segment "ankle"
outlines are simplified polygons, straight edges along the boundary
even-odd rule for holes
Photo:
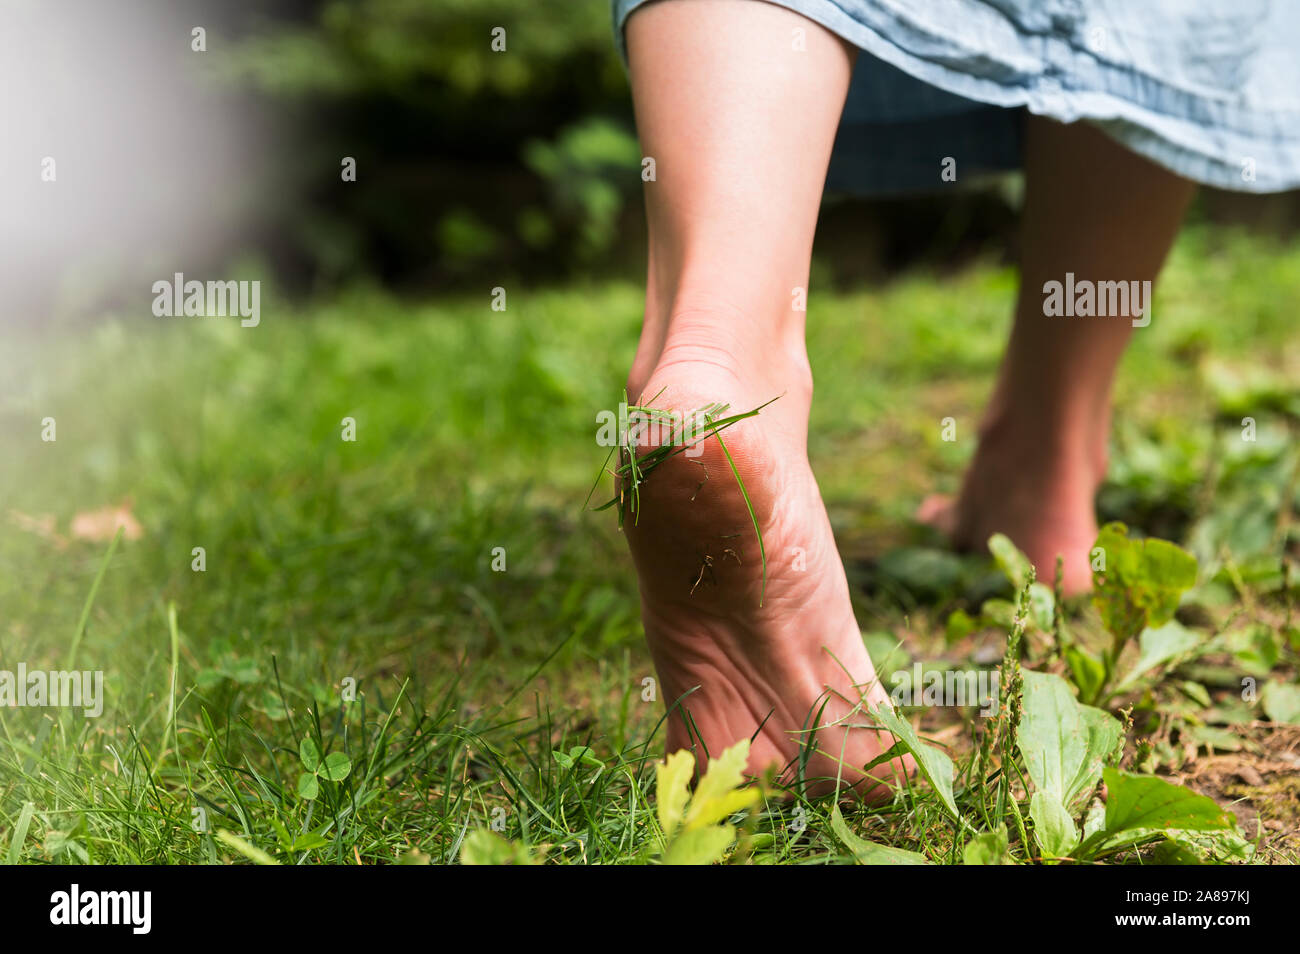
[[[654,328],[647,322],[629,377],[629,394],[636,399],[648,384],[652,376],[678,365],[698,367],[710,366],[748,391],[788,395],[791,403],[811,404],[812,376],[804,344],[803,313],[784,313],[771,309],[748,309],[739,305],[704,302],[680,296],[667,317]]]

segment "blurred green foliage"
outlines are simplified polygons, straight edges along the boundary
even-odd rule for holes
[[[388,0],[334,0],[316,4],[305,22],[281,25],[243,40],[228,69],[279,95],[300,96],[378,94],[399,96],[420,95],[421,87],[436,82],[445,93],[468,101],[485,93],[526,98],[569,84],[567,71],[583,59],[602,68],[584,74],[582,80],[616,90],[621,85],[620,68],[614,52],[609,0]],[[504,50],[493,50],[493,30],[504,29]]]
[[[567,128],[552,142],[533,140],[526,144],[524,152],[525,163],[547,183],[549,202],[557,213],[578,224],[578,249],[584,258],[595,257],[613,241],[616,219],[623,205],[627,182],[637,183],[640,153],[637,143],[623,128],[609,121],[593,118]]]
[[[277,235],[281,270],[340,280],[374,272],[387,279],[448,280],[532,270],[555,276],[608,257],[619,222],[640,185],[626,78],[616,53],[608,0],[365,0],[318,2],[278,0],[235,18],[233,49],[213,64],[221,81],[264,102],[283,142],[269,177],[282,186],[266,210],[268,231]],[[340,183],[337,155],[357,158],[357,183]]]
[[[248,251],[265,258],[290,289],[376,276],[389,286],[478,286],[517,278],[562,281],[597,271],[638,274],[643,262],[639,161],[626,74],[617,56],[609,0],[222,0],[174,0],[212,24],[215,42],[201,65],[234,93],[268,159],[249,165],[250,189],[263,195]],[[950,268],[956,259],[1012,240],[1016,201],[995,191],[826,205],[819,228],[818,249],[826,266],[817,281],[834,276],[843,284],[880,280],[923,258]],[[1205,194],[1188,218],[1258,223],[1285,234],[1300,220],[1300,195],[1248,200]],[[357,181],[340,182],[340,160],[347,155],[356,159]]]

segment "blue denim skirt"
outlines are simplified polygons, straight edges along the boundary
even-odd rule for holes
[[[1024,111],[1063,122],[1088,121],[1137,153],[1187,179],[1224,189],[1249,192],[1274,192],[1300,187],[1300,0],[770,0],[819,23],[860,49],[828,176],[829,188],[864,194],[887,194],[934,188],[942,158],[954,157],[962,178],[1017,168]],[[620,52],[626,60],[623,30],[630,13],[649,0],[613,0],[614,27]]]

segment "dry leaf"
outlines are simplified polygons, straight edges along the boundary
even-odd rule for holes
[[[143,534],[143,529],[131,512],[132,501],[128,499],[117,506],[101,508],[97,510],[80,512],[74,516],[70,529],[71,538],[96,542],[105,542],[111,540],[120,528],[126,540],[139,539]]]

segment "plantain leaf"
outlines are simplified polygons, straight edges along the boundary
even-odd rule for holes
[[[883,705],[871,711],[873,716],[910,751],[923,775],[938,795],[943,806],[954,819],[960,819],[953,795],[953,764],[948,755],[938,748],[921,742],[911,725],[891,708]]]
[[[1210,798],[1160,778],[1130,773],[1107,767],[1104,778],[1107,788],[1106,831],[1111,834],[1142,829],[1161,829],[1183,831],[1231,830],[1236,828],[1235,819],[1231,812],[1221,808]]]
[[[931,862],[922,854],[868,841],[855,834],[848,826],[842,815],[838,805],[833,805],[830,819],[832,831],[852,854],[859,865],[927,865]]]
[[[1039,790],[1033,793],[1030,800],[1029,814],[1035,825],[1034,836],[1045,856],[1055,858],[1069,857],[1070,853],[1079,844],[1079,832],[1071,816],[1059,798],[1053,793]]]
[[[1225,851],[1230,854],[1239,852],[1242,844],[1234,816],[1209,798],[1155,776],[1139,775],[1107,767],[1103,776],[1108,792],[1104,828],[1086,840],[1077,853],[1084,857],[1168,836],[1185,845],[1195,843],[1226,846]]]
[[[1063,678],[1051,674],[1023,671],[1023,711],[1017,735],[1017,743],[1035,790],[1051,795],[1067,813],[1077,798],[1090,792],[1100,778],[1104,764],[1118,748],[1122,727],[1118,720],[1101,710],[1078,704]]]

